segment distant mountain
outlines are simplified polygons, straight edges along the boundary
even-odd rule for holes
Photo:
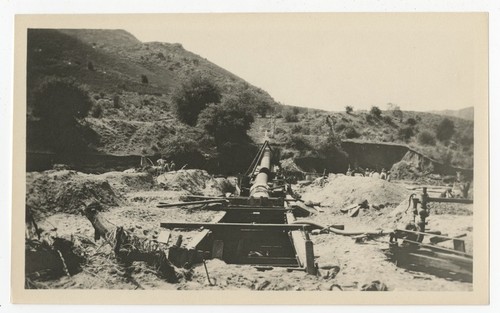
[[[454,110],[438,110],[430,111],[430,113],[432,113],[442,115],[455,117],[473,121],[474,119],[474,108],[472,107],[462,108],[464,109]]]
[[[266,102],[274,105],[272,117],[263,118],[256,114],[254,123],[248,133],[254,142],[260,142],[266,129],[273,133],[273,143],[284,147],[282,157],[302,155],[310,156],[319,151],[330,133],[334,133],[344,140],[406,144],[418,151],[437,160],[464,167],[471,167],[473,162],[473,108],[427,112],[404,112],[383,111],[379,117],[364,111],[344,112],[329,112],[277,104],[268,93],[202,57],[185,49],[178,43],[141,42],[125,30],[56,29],[29,29],[28,33],[27,56],[27,150],[33,152],[50,152],[52,148],[42,121],[33,112],[35,90],[48,80],[61,78],[73,80],[89,92],[93,108],[82,125],[86,127],[87,148],[94,153],[128,156],[145,154],[150,155],[166,154],[171,155],[178,151],[192,151],[191,159],[179,156],[178,161],[193,164],[204,164],[205,160],[215,160],[221,152],[215,150],[213,142],[202,128],[185,125],[177,119],[172,99],[172,93],[178,86],[191,77],[200,74],[209,78],[220,87],[223,95],[249,95],[254,103]],[[444,115],[449,116],[454,123],[455,130],[450,143],[436,141],[436,130]],[[234,163],[236,159],[246,166],[252,161],[253,154],[241,148],[240,154],[227,153],[228,159],[220,158],[210,164]],[[69,137],[74,136],[65,129],[61,129],[61,133],[67,133]],[[331,125],[326,122],[326,115],[330,115]],[[227,146],[227,150],[240,148]],[[427,137],[419,135],[425,132]]]
[[[221,87],[223,94],[232,94],[245,90],[249,90],[256,95],[274,104],[274,100],[268,93],[257,87],[253,86],[237,76],[196,54],[186,50],[178,43],[141,42],[131,34],[123,30],[77,29],[29,29],[28,34],[28,106],[32,105],[31,96],[33,90],[50,77],[75,79],[80,84],[87,85],[92,93],[110,95],[118,93],[129,92],[157,96],[167,96],[184,81],[197,74],[201,74],[209,77]],[[141,83],[141,78],[145,75],[148,80],[148,84]]]

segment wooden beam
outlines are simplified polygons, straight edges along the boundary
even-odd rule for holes
[[[209,235],[210,231],[210,229],[204,229],[198,233],[194,238],[192,238],[186,246],[186,249],[191,250],[196,250],[203,240]],[[211,223],[217,223],[221,221],[224,217],[226,214],[226,212],[219,212],[212,218]]]
[[[264,264],[269,265],[267,264],[280,265],[293,265],[297,266],[298,264],[297,259],[292,257],[243,257],[245,258],[240,258],[238,259],[239,263],[246,264]]]
[[[163,222],[159,224],[161,227],[170,229],[177,228],[195,229],[199,228],[203,228],[211,230],[250,230],[273,231],[286,231],[308,229],[312,228],[312,226],[308,224],[260,224],[238,223],[201,223],[179,222]]]
[[[406,239],[403,240],[406,242],[411,243],[424,247],[431,249],[438,250],[450,253],[464,256],[472,259],[472,255],[470,255],[464,252],[450,249],[434,245],[426,244]]]
[[[301,230],[291,230],[290,233],[290,238],[294,247],[296,254],[297,260],[300,266],[304,268],[308,274],[316,274],[316,270],[314,262],[314,258],[313,243],[309,239],[307,233]],[[286,219],[287,225],[297,225],[292,223],[296,220],[292,213],[286,213]]]
[[[396,232],[409,233],[420,235],[428,235],[428,236],[432,235],[432,238],[436,238],[443,239],[440,241],[455,240],[459,240],[463,241],[462,239],[458,239],[466,236],[466,234],[462,234],[455,237],[452,237],[441,235],[436,234],[428,232],[423,232],[408,230],[396,229]]]
[[[474,200],[470,199],[454,198],[445,198],[439,197],[437,198],[428,198],[427,201],[429,202],[433,202],[452,203],[457,203],[468,204],[472,204]]]
[[[440,259],[442,258],[412,252],[407,254],[408,259],[406,260],[407,264],[413,264],[417,266],[436,269],[442,271],[446,271],[463,275],[472,276],[472,264],[468,267],[446,260]]]

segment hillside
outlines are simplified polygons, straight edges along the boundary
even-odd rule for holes
[[[251,146],[227,147],[227,151],[217,151],[212,138],[202,129],[183,124],[177,118],[173,109],[172,92],[189,78],[200,74],[210,78],[221,90],[223,96],[238,95],[246,92],[252,94],[255,103],[264,102],[270,103],[273,118],[256,116],[249,134],[255,143],[260,143],[265,130],[271,131],[274,141],[282,150],[282,158],[295,158],[300,157],[321,158],[326,156],[321,151],[330,131],[326,118],[330,115],[333,132],[344,140],[403,144],[440,162],[456,166],[471,168],[473,163],[473,121],[455,117],[449,117],[454,124],[454,135],[449,141],[443,142],[433,139],[431,143],[423,143],[418,139],[421,133],[428,130],[434,138],[437,125],[445,118],[441,115],[429,113],[403,111],[384,111],[378,116],[362,111],[330,113],[325,111],[278,105],[269,94],[200,56],[186,50],[178,43],[141,42],[124,30],[31,29],[28,33],[27,85],[28,89],[28,152],[52,153],[49,140],[37,116],[33,112],[34,94],[41,85],[52,79],[71,79],[88,91],[92,102],[92,109],[80,126],[85,130],[87,153],[119,156],[142,155],[156,156],[163,154],[183,162],[207,168],[212,164],[218,168],[228,162],[245,164],[251,161],[253,151]],[[473,108],[466,111],[473,115]]]
[[[181,44],[157,43],[142,43],[130,34],[122,30],[69,30],[33,29],[28,31],[28,114],[32,111],[33,91],[42,83],[51,77],[76,79],[78,83],[86,86],[96,100],[104,99],[104,107],[115,95],[119,95],[126,107],[119,110],[105,110],[104,116],[129,120],[156,120],[161,113],[152,108],[135,110],[126,104],[131,104],[135,107],[151,103],[162,111],[168,110],[171,92],[188,78],[198,73],[209,76],[222,90],[223,94],[230,94],[248,90],[273,103],[273,99],[267,93],[205,59],[184,49]],[[146,84],[141,81],[143,74],[148,78]]]
[[[334,133],[344,140],[361,143],[365,142],[398,144],[407,146],[439,162],[459,167],[469,168],[473,167],[473,122],[465,119],[449,117],[455,127],[454,134],[448,143],[441,142],[435,138],[435,132],[444,117],[440,115],[430,113],[410,111],[401,111],[397,114],[393,111],[382,111],[381,116],[377,117],[365,111],[355,111],[350,113],[340,112],[333,113],[316,110],[300,110],[284,109],[283,114],[277,114],[276,118],[258,119],[255,123],[251,133],[254,140],[258,140],[260,134],[266,129],[272,132],[274,128],[274,141],[283,147],[286,156],[297,157],[316,157],[320,156],[313,150],[320,147],[330,132],[330,128],[326,120],[327,116],[330,116]],[[434,138],[434,142],[423,144],[419,141],[419,134],[425,131],[429,132]]]
[[[430,113],[441,115],[450,116],[464,119],[472,121],[474,120],[474,108],[472,107],[462,108],[464,109],[454,110],[440,110],[430,111]]]

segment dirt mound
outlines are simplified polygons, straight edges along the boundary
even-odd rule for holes
[[[119,204],[119,199],[108,182],[104,178],[94,175],[81,173],[69,170],[59,171],[50,170],[43,172],[35,172],[27,173],[26,205],[30,207],[35,215],[61,212],[77,214],[83,205],[96,201],[100,203],[104,206],[115,206]]]
[[[184,170],[169,172],[159,176],[157,179],[157,183],[167,190],[182,191],[186,191],[192,194],[198,195],[217,196],[223,195],[227,192],[233,192],[235,188],[234,184],[229,180],[225,178],[214,178],[205,171],[196,169],[191,169],[187,170]]]
[[[153,177],[148,173],[139,172],[135,173],[123,172],[108,172],[98,176],[102,178],[106,179],[115,190],[123,191],[129,191],[148,190],[152,189],[155,183]]]
[[[401,161],[394,164],[393,165],[390,171],[393,178],[398,179],[416,180],[422,176],[422,174],[421,170],[413,164],[406,161]]]
[[[338,209],[348,207],[354,204],[357,204],[367,200],[369,205],[373,205],[396,206],[407,197],[408,191],[402,186],[380,179],[365,177],[355,177],[340,175],[330,175],[326,184],[322,187],[316,184],[312,184],[304,189],[302,198],[307,201],[308,200],[321,203],[322,206],[338,208]]]

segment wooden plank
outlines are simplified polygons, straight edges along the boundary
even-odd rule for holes
[[[321,207],[317,206],[313,206],[315,210],[319,212],[319,213],[323,213],[324,211]]]
[[[202,223],[180,222],[163,222],[159,224],[161,227],[170,229],[177,228],[195,229],[199,228],[203,228],[211,230],[249,230],[272,231],[286,231],[295,230],[310,229],[314,227],[308,224],[260,224],[238,223]]]
[[[246,264],[265,264],[267,265],[272,264],[276,266],[277,265],[293,265],[297,266],[298,263],[296,258],[288,257],[245,257],[243,258],[239,258],[239,263]]]
[[[412,243],[422,247],[425,247],[431,249],[438,250],[450,253],[464,256],[472,259],[472,255],[467,254],[467,253],[446,248],[434,245],[426,244],[406,239],[404,239],[404,242]]]
[[[445,240],[464,240],[458,238],[466,236],[465,234],[462,234],[455,237],[451,237],[427,232],[423,232],[408,230],[396,229],[397,232],[408,233],[410,233],[420,235],[434,235],[431,237],[435,238],[439,238]]]
[[[309,238],[307,234],[305,234],[306,236],[305,244],[306,262],[306,271],[308,274],[315,275],[316,273],[316,269],[314,257],[314,253],[313,244],[311,240]]]
[[[190,240],[186,247],[188,250],[193,249],[197,249],[197,248],[205,238],[209,235],[210,231],[209,229],[205,229],[201,231],[194,237],[194,238]],[[226,213],[227,212],[219,212],[213,217],[211,221],[215,223],[216,223],[223,219]]]
[[[228,211],[253,211],[257,212],[261,211],[270,212],[285,212],[290,210],[284,207],[267,207],[247,206],[232,206],[231,204],[231,206],[219,209],[221,210]]]
[[[453,237],[443,238],[441,237],[445,235],[443,235],[439,237],[434,236],[430,238],[429,237],[429,241],[433,244],[436,244],[442,242],[443,242],[460,238],[465,237],[468,235],[464,233]]]
[[[191,249],[196,249],[199,244],[207,237],[210,232],[210,230],[208,229],[203,229],[203,230],[196,234],[186,245],[186,249],[190,250]]]
[[[433,202],[450,203],[454,203],[469,204],[473,204],[473,200],[471,199],[453,198],[444,198],[441,197],[437,198],[428,198],[428,202]]]
[[[430,268],[438,269],[438,270],[461,274],[468,275],[472,276],[472,271],[468,268],[449,261],[444,260],[437,257],[416,253],[408,253],[408,262],[412,263],[417,266],[420,266]]]
[[[171,231],[169,230],[161,230],[158,236],[157,241],[164,244],[168,244],[169,240],[171,236]]]
[[[212,249],[212,258],[223,259],[223,254],[224,242],[221,240],[214,240],[214,241]]]
[[[466,251],[465,246],[465,242],[463,240],[457,239],[453,239],[453,242],[454,250],[465,252]]]

